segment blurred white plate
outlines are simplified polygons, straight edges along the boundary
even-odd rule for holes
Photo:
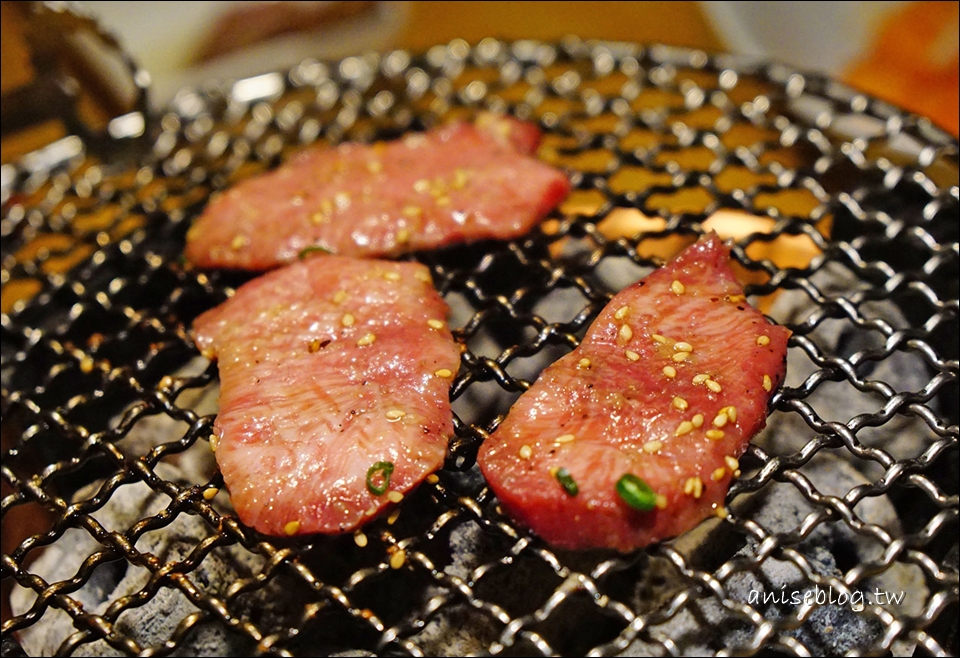
[[[842,73],[846,65],[864,52],[886,13],[905,3],[901,1],[776,2],[755,0],[699,2],[729,51],[763,60],[782,62],[801,70],[825,73],[835,77]]]

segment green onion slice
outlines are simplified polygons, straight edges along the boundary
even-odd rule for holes
[[[640,478],[630,473],[626,473],[616,482],[616,490],[619,496],[632,508],[637,510],[646,512],[651,511],[656,507],[656,494],[648,484]]]
[[[561,467],[556,471],[555,476],[558,481],[564,489],[567,494],[571,496],[575,496],[578,494],[579,490],[578,486],[569,472],[566,468]]]
[[[298,257],[301,260],[314,253],[334,254],[334,251],[328,247],[321,245],[313,245],[303,249],[299,252]]]
[[[369,491],[376,495],[380,495],[386,492],[389,487],[390,479],[394,466],[392,462],[383,461],[374,463],[368,470],[366,476],[366,485]],[[374,481],[379,479],[379,485]]]

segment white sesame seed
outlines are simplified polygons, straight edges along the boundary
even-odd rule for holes
[[[692,379],[692,383],[696,385],[697,384],[701,384],[709,380],[712,377],[708,374],[702,373],[695,375]]]
[[[764,335],[757,336],[756,342],[758,346],[765,346],[769,344],[770,340],[768,336]]]
[[[578,368],[583,369],[587,369],[591,367],[591,362],[589,358],[583,357],[578,362]]]
[[[655,342],[660,343],[666,343],[667,341],[666,337],[663,336],[659,334],[652,334],[651,337]]]
[[[672,355],[672,361],[679,363],[685,361],[689,356],[691,352],[681,351],[676,353]]]
[[[670,288],[672,292],[678,295],[682,295],[685,291],[684,285],[678,280],[674,280],[671,284]]]
[[[693,424],[688,421],[682,421],[675,430],[674,435],[677,436],[681,436],[690,433],[694,428]]]
[[[400,503],[404,498],[404,494],[398,491],[392,490],[387,493],[387,499],[392,503]]]
[[[710,429],[705,432],[706,437],[711,440],[719,440],[723,438],[725,434],[723,430],[715,429]]]
[[[344,290],[339,290],[333,297],[333,301],[335,304],[339,304],[346,300],[348,296],[347,292]]]
[[[404,564],[406,559],[406,554],[404,550],[400,549],[393,553],[393,554],[390,558],[389,563],[391,568],[396,570],[401,568]]]
[[[383,278],[389,281],[400,281],[401,276],[398,272],[394,271],[388,271],[383,274]]]
[[[692,417],[691,422],[694,428],[699,428],[703,425],[704,419],[703,414],[697,413]]]
[[[431,484],[435,484],[439,482],[439,478],[440,477],[433,473],[426,478],[427,482]]]
[[[724,408],[725,413],[731,422],[736,422],[737,416],[737,410],[735,406],[730,405]]]
[[[683,490],[684,495],[690,495],[697,499],[701,498],[703,487],[703,483],[699,476],[689,477],[684,483]]]
[[[204,490],[202,495],[205,500],[209,501],[213,499],[218,493],[219,489],[215,487],[211,487]]]
[[[519,450],[519,457],[524,460],[529,459],[532,455],[533,451],[531,446],[524,444]]]
[[[397,409],[391,409],[386,412],[386,418],[391,421],[395,421],[398,420],[406,415],[405,411]]]
[[[721,505],[716,507],[714,511],[715,516],[721,519],[725,519],[727,516],[727,509]]]
[[[354,540],[356,545],[361,548],[367,546],[368,542],[368,538],[363,532],[358,530],[354,535]]]
[[[285,534],[289,536],[293,536],[299,531],[301,524],[298,520],[288,522],[283,529]]]
[[[630,350],[625,350],[624,354],[629,361],[635,362],[639,360],[641,356],[637,352]]]
[[[397,520],[401,512],[401,508],[396,508],[388,515],[387,520],[388,525],[393,525]]]
[[[763,376],[763,382],[762,384],[765,391],[770,392],[772,389],[772,381],[769,375],[765,374]]]
[[[674,350],[678,352],[693,352],[693,346],[687,342],[681,341],[674,344]]]
[[[631,340],[633,336],[633,332],[631,327],[627,324],[623,324],[620,328],[619,333],[619,337],[622,341],[626,342]]]
[[[712,423],[715,427],[720,428],[724,427],[727,423],[729,419],[727,415],[724,410],[721,410],[713,420]]]
[[[726,473],[726,469],[724,467],[720,467],[715,469],[711,475],[711,479],[714,481],[719,481],[724,477]]]
[[[715,393],[719,393],[723,390],[720,384],[714,380],[710,379],[705,382],[705,384],[709,390]]]
[[[357,341],[357,346],[360,347],[368,346],[374,343],[377,337],[372,333],[367,333]]]
[[[467,183],[471,177],[471,173],[466,170],[458,168],[454,173],[454,179],[453,186],[459,189],[463,187]]]
[[[574,441],[576,437],[572,434],[566,434],[556,438],[555,441],[556,444],[560,444],[569,443]]]
[[[347,327],[353,326],[355,323],[355,317],[350,313],[346,313],[341,317],[341,322],[342,326]]]
[[[655,504],[657,508],[662,510],[666,508],[668,502],[666,496],[662,494],[656,494],[655,499]]]
[[[642,448],[644,452],[651,453],[655,453],[662,449],[663,445],[662,441],[656,440],[652,440],[654,441],[649,441],[643,444]]]
[[[668,365],[664,367],[662,371],[665,376],[671,379],[676,377],[677,372],[674,367]]]
[[[623,320],[629,313],[631,309],[627,306],[622,306],[615,312],[614,317],[618,320]]]
[[[675,396],[672,401],[672,405],[677,409],[683,411],[687,409],[689,405],[687,401],[683,398],[679,396]]]
[[[731,471],[735,471],[739,469],[739,461],[735,458],[731,456],[725,456],[724,461],[727,466]]]
[[[233,250],[238,250],[250,244],[250,240],[247,236],[240,234],[236,234],[232,240],[230,245]]]
[[[447,368],[437,369],[434,374],[439,377],[444,378],[449,378],[453,376],[453,372]]]
[[[429,327],[435,330],[441,330],[444,328],[445,324],[443,321],[436,319],[430,319],[427,323]]]

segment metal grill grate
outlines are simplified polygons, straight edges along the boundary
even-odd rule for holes
[[[958,144],[929,123],[819,76],[684,49],[570,40],[555,44],[456,41],[416,56],[400,51],[297,66],[293,70],[182,93],[156,122],[151,152],[130,166],[103,162],[81,148],[61,162],[31,161],[4,172],[2,316],[3,518],[4,651],[69,655],[433,655],[503,653],[511,655],[812,654],[956,654],[958,595]],[[539,157],[569,172],[575,192],[540,228],[525,239],[412,255],[432,268],[466,352],[452,392],[457,425],[447,466],[399,507],[400,515],[375,521],[359,536],[281,540],[257,536],[233,517],[207,443],[216,409],[216,368],[199,357],[187,334],[194,318],[249,276],[187,270],[179,259],[185,230],[213,192],[272,167],[308,143],[390,138],[482,109],[507,111],[538,123],[546,133]],[[631,555],[555,552],[502,516],[473,464],[477,446],[544,366],[573,347],[609,296],[712,228],[735,241],[733,253],[753,304],[792,329],[787,383],[774,400],[768,427],[753,443],[727,501],[725,514],[674,540]]]

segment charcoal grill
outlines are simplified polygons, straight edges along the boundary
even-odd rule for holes
[[[77,140],[3,170],[2,376],[4,653],[76,655],[535,655],[814,654],[940,655],[957,654],[958,568],[958,142],[929,122],[818,75],[696,50],[571,39],[553,42],[454,41],[417,54],[397,51],[326,62],[306,61],[286,71],[181,92],[162,113],[148,116],[147,150],[130,159],[110,159]],[[446,466],[388,516],[369,524],[360,536],[269,539],[241,525],[231,511],[207,443],[216,411],[217,368],[201,358],[187,334],[193,319],[250,276],[193,270],[180,259],[186,229],[213,193],[276,165],[308,144],[392,138],[485,110],[508,112],[538,124],[546,134],[538,156],[568,172],[575,190],[541,227],[521,239],[409,255],[428,266],[453,311],[451,325],[466,350],[451,394],[457,419]],[[787,381],[772,401],[768,428],[754,440],[722,510],[691,533],[632,554],[556,551],[503,515],[474,465],[476,449],[545,365],[574,347],[609,296],[710,229],[728,238],[751,302],[793,331]]]

